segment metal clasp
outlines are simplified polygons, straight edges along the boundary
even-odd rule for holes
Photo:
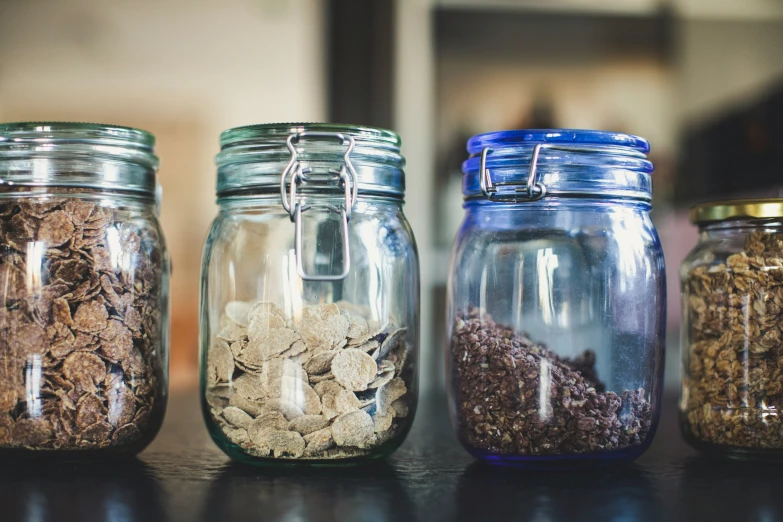
[[[353,136],[346,136],[341,133],[303,131],[289,136],[286,142],[287,147],[291,154],[291,158],[281,174],[280,190],[282,205],[295,225],[295,254],[298,275],[305,281],[339,281],[346,278],[350,270],[350,254],[348,228],[352,209],[356,202],[358,194],[358,177],[349,157],[355,146],[355,142]],[[329,204],[321,206],[340,215],[341,220],[343,263],[343,271],[337,275],[312,275],[305,273],[303,261],[303,237],[302,214],[313,207],[312,203],[304,206],[297,198],[297,187],[308,181],[307,177],[311,172],[311,168],[303,169],[299,163],[295,145],[303,138],[338,139],[342,145],[347,144],[342,167],[337,171],[329,171],[338,176],[337,180],[344,191],[344,202],[341,207]]]
[[[526,183],[523,185],[515,181],[493,183],[491,178],[490,171],[486,166],[487,155],[492,152],[492,148],[486,147],[481,151],[479,178],[480,176],[480,187],[484,196],[488,199],[494,201],[511,201],[515,202],[534,201],[541,199],[547,194],[547,188],[543,183],[536,180],[538,158],[542,148],[553,149],[561,148],[547,144],[536,144],[532,154]],[[515,190],[503,191],[498,191],[498,187],[511,187]]]

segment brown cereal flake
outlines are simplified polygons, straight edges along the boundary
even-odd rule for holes
[[[126,385],[121,382],[117,382],[114,386],[110,387],[106,392],[108,407],[108,422],[115,427],[126,425],[132,421],[136,413],[136,401],[133,393]]]
[[[12,426],[10,439],[23,447],[37,447],[49,441],[53,436],[52,428],[49,423],[44,419],[20,419]]]
[[[140,435],[140,430],[136,424],[130,423],[116,429],[112,435],[112,445],[125,445],[130,443],[137,439]]]
[[[86,427],[81,433],[82,439],[96,444],[110,440],[110,435],[113,429],[111,425],[105,422],[100,421]]]
[[[120,321],[111,319],[108,323],[108,327],[104,330],[100,332],[99,337],[103,339],[100,344],[102,353],[110,360],[116,362],[131,359],[133,348],[132,332]]]
[[[63,362],[63,375],[81,389],[90,392],[95,392],[95,384],[100,382],[106,377],[106,367],[103,361],[95,354],[86,352],[75,352],[68,355]]]
[[[26,359],[32,356],[41,356],[46,348],[45,336],[46,332],[42,327],[36,324],[23,324],[21,325],[14,325],[11,330],[11,335],[9,339],[10,348],[22,359]]]
[[[90,393],[85,393],[78,401],[75,406],[76,410],[76,415],[75,422],[79,427],[84,428],[99,421],[105,420],[106,412],[103,402],[98,396]]]
[[[52,306],[52,317],[53,321],[69,326],[73,326],[73,321],[69,304],[67,299],[63,298],[58,298],[53,301]]]
[[[73,318],[74,324],[74,328],[83,332],[92,333],[96,333],[105,329],[108,325],[107,321],[109,316],[105,306],[98,301],[89,301],[79,305]]]

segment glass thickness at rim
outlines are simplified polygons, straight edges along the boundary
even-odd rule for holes
[[[322,132],[341,133],[353,136],[358,141],[372,141],[399,149],[402,140],[398,134],[390,130],[360,125],[327,123],[319,122],[285,122],[281,123],[269,123],[249,125],[231,128],[221,133],[220,138],[221,150],[234,146],[260,139],[284,139],[289,135],[304,132]]]
[[[155,138],[151,133],[137,128],[97,123],[42,121],[33,121],[29,122],[16,122],[0,123],[0,143],[6,142],[23,143],[27,142],[42,143],[56,143],[60,142],[83,143],[100,143],[123,144],[152,151],[155,144]]]
[[[649,153],[650,149],[649,142],[643,138],[633,135],[608,131],[583,129],[518,129],[514,130],[495,131],[479,134],[470,138],[467,143],[467,149],[470,154],[479,154],[485,147],[496,148],[541,144],[562,145],[570,145],[576,147],[624,147],[643,154]]]

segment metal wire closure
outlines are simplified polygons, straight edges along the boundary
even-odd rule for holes
[[[288,136],[286,144],[291,154],[291,158],[281,174],[280,191],[282,204],[295,226],[295,251],[297,271],[302,280],[326,282],[344,280],[350,271],[350,254],[348,230],[348,223],[351,217],[351,212],[358,195],[358,181],[356,172],[350,160],[350,156],[356,144],[352,136],[346,136],[341,133],[304,131]],[[343,159],[343,166],[337,171],[329,170],[330,174],[338,175],[339,184],[344,190],[344,203],[341,207],[329,204],[319,206],[341,215],[343,271],[336,275],[310,275],[304,271],[302,251],[303,252],[302,214],[315,205],[303,205],[297,198],[297,187],[304,183],[323,180],[307,179],[312,170],[308,168],[303,169],[299,163],[295,145],[303,138],[338,139],[342,145],[348,144]]]
[[[527,175],[527,182],[523,185],[515,181],[506,181],[499,183],[492,183],[492,178],[487,167],[487,155],[493,151],[487,146],[481,152],[481,163],[479,173],[479,182],[481,186],[481,191],[489,201],[535,201],[546,196],[546,185],[536,180],[536,172],[538,165],[538,157],[542,148],[572,150],[571,148],[557,147],[544,143],[537,143],[533,150]],[[511,187],[515,190],[498,191],[498,187]]]

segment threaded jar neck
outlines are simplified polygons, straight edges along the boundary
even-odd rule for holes
[[[116,191],[154,198],[157,186],[156,173],[159,161],[154,153],[155,137],[148,132],[133,128],[100,124],[63,122],[20,122],[0,124],[0,185],[11,187],[47,187],[80,188],[105,191]]]

